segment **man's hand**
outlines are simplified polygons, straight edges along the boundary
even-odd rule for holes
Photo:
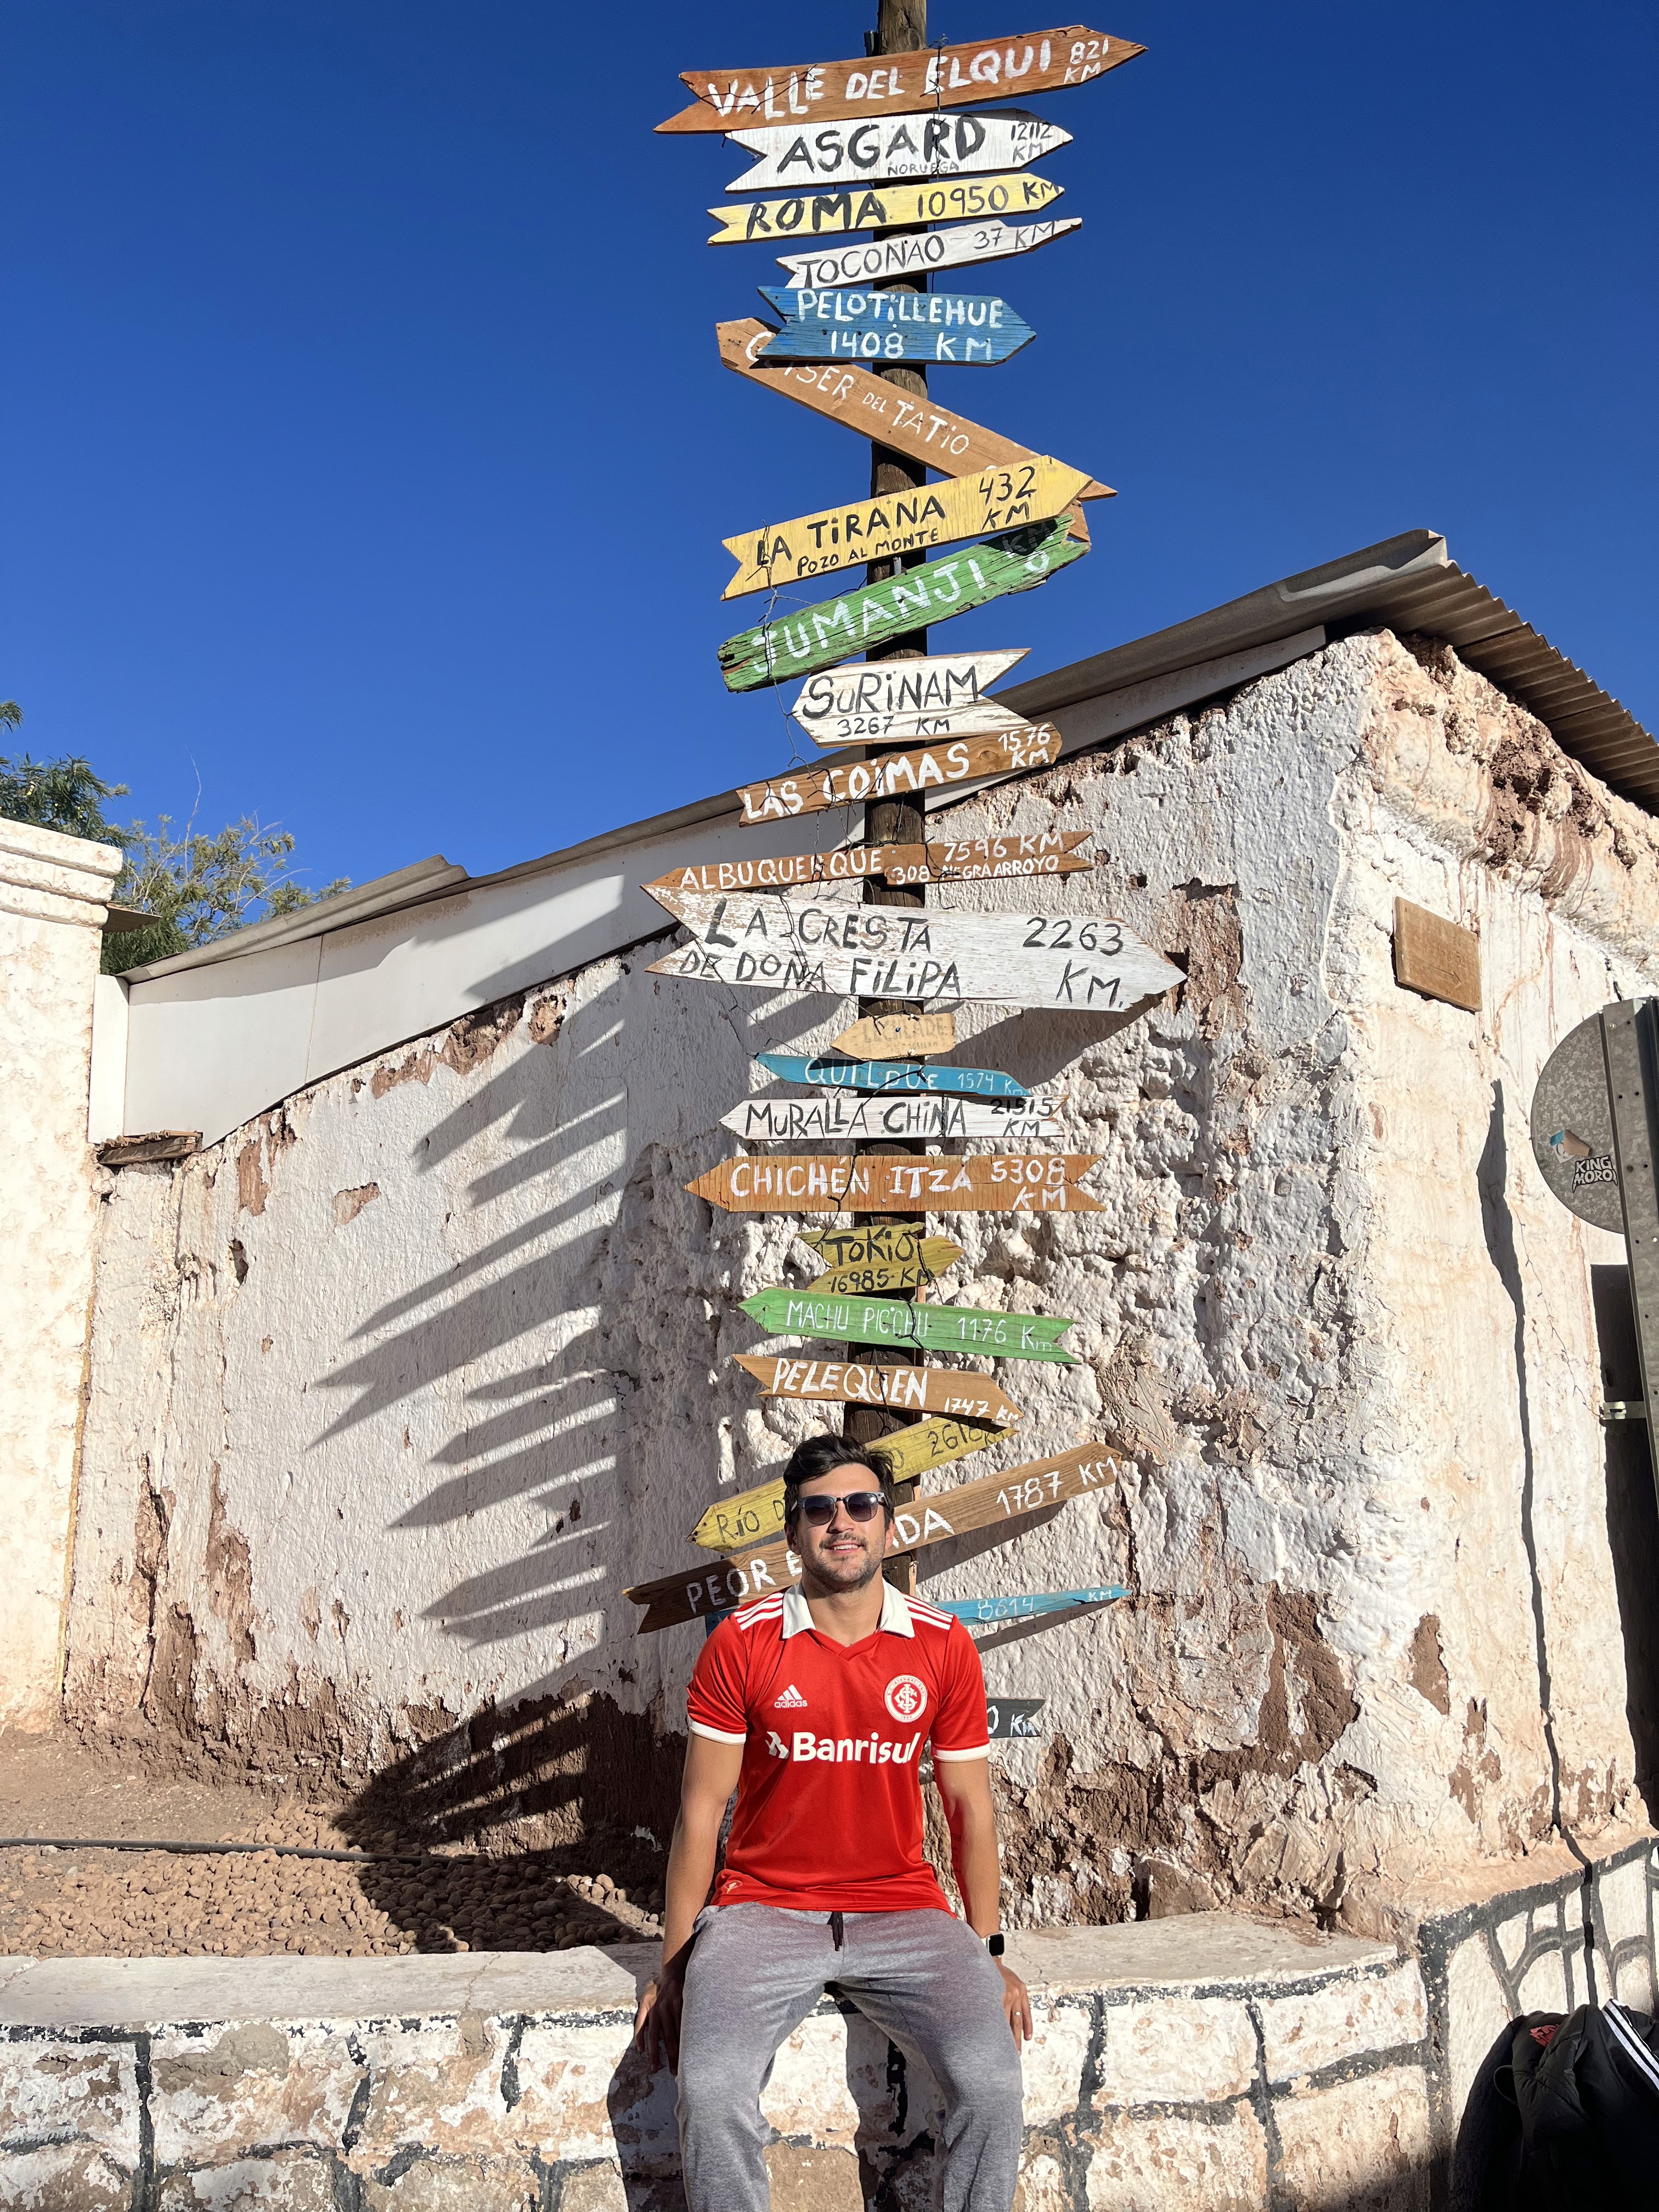
[[[659,2062],[666,2063],[671,2073],[677,2074],[684,1996],[684,1959],[683,1954],[676,1961],[665,1964],[641,1994],[637,2011],[634,2040],[646,2058],[648,2069],[654,2072]]]
[[[1004,1983],[1003,1999],[1005,2011],[1017,2048],[1033,2038],[1034,2029],[1029,1990],[1023,1980],[999,1960],[997,1964]]]

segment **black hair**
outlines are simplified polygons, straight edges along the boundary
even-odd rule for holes
[[[878,1448],[865,1446],[847,1438],[825,1433],[811,1437],[798,1445],[785,1468],[783,1476],[786,1527],[793,1521],[800,1503],[800,1485],[847,1466],[860,1466],[868,1471],[881,1491],[886,1516],[890,1522],[896,1507],[889,1460]]]

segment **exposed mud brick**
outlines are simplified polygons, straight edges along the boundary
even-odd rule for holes
[[[1074,2212],[1074,2200],[1065,2167],[1060,2158],[1049,2152],[1028,2147],[1015,2193],[1013,2212]]]
[[[1340,2204],[1354,2212],[1425,2212],[1429,2203],[1429,2108],[1425,2076],[1417,2069],[1401,2067],[1283,2100],[1274,2108],[1280,2143],[1280,2170],[1287,2201],[1299,2207]]]
[[[557,2212],[632,2212],[620,2167],[615,2162],[600,2162],[564,2176],[556,2201]]]
[[[364,2212],[539,2212],[542,2194],[539,2178],[528,2165],[512,2160],[489,2157],[454,2158],[422,2154],[406,2165],[396,2159],[377,2171],[364,2172],[361,2177]]]
[[[410,2142],[460,2154],[498,2142],[507,2115],[501,2077],[508,2037],[501,2021],[469,2013],[453,2023],[423,2022],[412,2028],[397,2022],[371,2028],[360,2037],[370,2075],[370,2094],[360,2116],[357,2147],[360,2165],[378,2164]]]
[[[1259,2121],[1249,2104],[1239,2102],[1228,2120],[1197,2119],[1167,2114],[1139,2116],[1109,2114],[1099,2126],[1087,2169],[1086,2203],[1090,2212],[1146,2212],[1149,2206],[1178,2208],[1180,2212],[1261,2212],[1269,2201],[1267,2144]]]
[[[1268,2077],[1277,2083],[1336,2063],[1419,2043],[1427,2031],[1426,2005],[1420,1972],[1413,1963],[1382,1976],[1358,1978],[1304,1995],[1265,2000],[1259,2004]]]
[[[269,2212],[337,2212],[334,2166],[325,2153],[283,2150],[267,2157],[246,2159],[190,2171],[168,2173],[161,2181],[156,2201],[157,2212],[256,2212],[256,2208],[269,2208]]]
[[[1255,2076],[1256,2057],[1255,2033],[1243,2003],[1228,1999],[1200,2000],[1171,1998],[1107,2006],[1100,2094],[1109,2102],[1128,2106],[1150,2100],[1213,2101],[1243,2093]]]
[[[139,2149],[136,2056],[133,2043],[91,2041],[42,2045],[32,2040],[0,2040],[0,2141],[7,2143],[52,2137],[77,2139],[106,2150],[129,2168],[137,2163]]]
[[[0,2205],[8,2212],[129,2212],[133,2202],[133,2176],[108,2154],[86,2145],[55,2145],[0,2157]]]
[[[848,2148],[807,2148],[785,2142],[774,2142],[767,2147],[765,2158],[774,2203],[789,2206],[791,2212],[863,2212],[865,2199],[860,2183],[858,2157]]]

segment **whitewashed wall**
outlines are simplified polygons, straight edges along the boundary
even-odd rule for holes
[[[1133,1019],[969,1009],[958,1054],[1058,1091],[1070,1149],[1098,1151],[1102,1213],[1028,1221],[957,1216],[963,1301],[1072,1316],[1079,1367],[1001,1370],[1026,1418],[1013,1440],[940,1481],[1061,1450],[1109,1421],[1146,1449],[1121,1497],[1070,1507],[1010,1544],[927,1555],[923,1586],[939,1596],[1126,1581],[1135,1599],[1100,1615],[993,1638],[986,1657],[994,1691],[1045,1696],[1048,1741],[1006,1752],[1010,1881],[1032,1915],[1121,1915],[1138,1864],[1192,1902],[1242,1894],[1380,1926],[1425,1880],[1522,1852],[1553,1816],[1537,1638],[1541,1620],[1564,1806],[1588,1837],[1640,1816],[1604,1510],[1588,1265],[1622,1255],[1549,1200],[1529,1162],[1525,1111],[1545,1053],[1613,992],[1653,988],[1659,849],[1650,822],[1566,764],[1538,726],[1447,658],[1430,667],[1384,633],[1328,647],[1200,712],[949,808],[950,830],[1093,827],[1103,865],[1092,878],[943,888],[941,905],[1116,912],[1188,969],[1187,988]],[[577,970],[302,1091],[179,1169],[125,1170],[106,1213],[68,1676],[70,1712],[100,1726],[182,1727],[271,1769],[363,1774],[410,1749],[470,1778],[477,1826],[650,1780],[649,1824],[669,1817],[650,1744],[677,1727],[698,1629],[637,1640],[623,1585],[691,1561],[685,1533],[721,1485],[746,1486],[810,1425],[807,1409],[763,1403],[729,1354],[765,1346],[737,1301],[807,1267],[787,1221],[713,1214],[681,1186],[732,1149],[717,1118],[744,1092],[755,1050],[825,1045],[852,1009],[651,977],[661,942]],[[1486,1009],[1472,1016],[1397,989],[1389,951],[1395,892],[1480,928]],[[526,1729],[464,1728],[482,1706],[563,1700],[558,1790],[534,1784]]]

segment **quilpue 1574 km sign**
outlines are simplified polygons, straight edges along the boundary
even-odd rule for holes
[[[690,106],[656,125],[659,133],[726,133],[750,120],[761,123],[819,122],[883,114],[923,113],[1016,94],[1024,95],[1083,84],[1145,52],[1144,46],[1098,33],[1081,24],[882,57],[810,64],[686,70],[680,79],[696,96]]]

